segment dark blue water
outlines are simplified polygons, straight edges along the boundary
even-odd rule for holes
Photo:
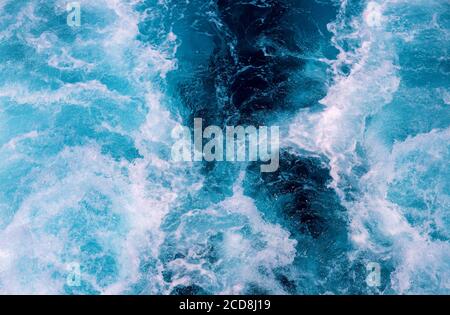
[[[342,0],[150,1],[81,1],[81,27],[67,26],[66,1],[3,1],[0,5],[0,293],[111,294],[362,294],[449,293],[450,287],[450,196],[449,142],[450,138],[450,62],[449,58],[450,4],[444,0]],[[172,132],[179,124],[193,128],[193,118],[202,118],[204,125],[280,126],[281,133],[280,167],[275,173],[260,173],[260,163],[200,162],[176,163],[171,160]],[[373,287],[366,280],[370,263],[380,265],[380,283]]]

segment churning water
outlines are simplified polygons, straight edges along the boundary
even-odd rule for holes
[[[450,2],[446,0],[116,0],[80,1],[81,23],[79,27],[67,24],[66,0],[0,0],[0,293],[114,294],[359,294],[450,293]],[[276,172],[260,173],[260,162],[176,162],[171,161],[172,132],[178,125],[193,126],[194,117],[200,117],[209,125],[278,125],[281,133],[280,166]],[[367,285],[367,265],[379,263],[381,280],[376,286]]]

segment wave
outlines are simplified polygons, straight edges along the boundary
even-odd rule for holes
[[[448,269],[448,238],[440,233],[449,228],[444,209],[448,208],[447,176],[448,170],[444,163],[448,148],[449,109],[441,95],[448,77],[444,79],[440,64],[446,53],[444,47],[448,42],[448,23],[444,22],[449,5],[439,1],[368,1],[358,14],[352,14],[353,2],[343,1],[339,19],[328,26],[334,35],[333,41],[340,53],[332,63],[333,82],[326,97],[320,101],[324,110],[303,110],[290,128],[288,143],[311,152],[320,152],[330,160],[332,183],[349,213],[355,263],[377,261],[387,266],[379,293],[448,293],[448,275],[444,270]],[[424,254],[430,259],[421,259]],[[428,80],[431,74],[435,80]]]
[[[0,1],[0,262],[0,293],[83,294],[350,294],[449,293],[449,160],[450,116],[448,80],[449,3],[437,0],[298,1],[282,0],[240,1],[104,0],[95,2],[80,0],[82,27],[73,29],[66,24],[66,1]],[[170,160],[172,130],[181,125],[192,126],[194,116],[214,125],[280,125],[282,134],[280,168],[276,173],[260,174],[258,163],[229,164],[225,162],[175,163]],[[383,270],[380,288],[365,285],[367,263],[379,262]],[[71,286],[72,266],[79,266],[80,284]]]

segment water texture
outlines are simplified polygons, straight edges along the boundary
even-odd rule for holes
[[[443,0],[80,0],[81,26],[67,25],[67,0],[0,0],[0,294],[450,294],[450,1]],[[280,167],[275,173],[260,173],[260,162],[172,162],[173,130],[182,125],[193,128],[193,119],[199,117],[208,125],[281,126]],[[380,283],[374,286],[367,281],[369,264],[380,264]]]

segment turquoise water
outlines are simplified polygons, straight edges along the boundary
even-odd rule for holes
[[[81,27],[67,26],[66,1],[0,0],[0,293],[85,294],[375,294],[450,293],[450,89],[450,3],[445,0],[302,1],[286,0],[199,1],[146,0],[81,1]],[[192,126],[194,117],[202,117],[207,125],[279,125],[282,131],[280,170],[262,175],[258,163],[175,163],[171,161],[172,131],[179,125]],[[377,287],[367,286],[367,264],[374,262],[381,266],[381,282]]]

